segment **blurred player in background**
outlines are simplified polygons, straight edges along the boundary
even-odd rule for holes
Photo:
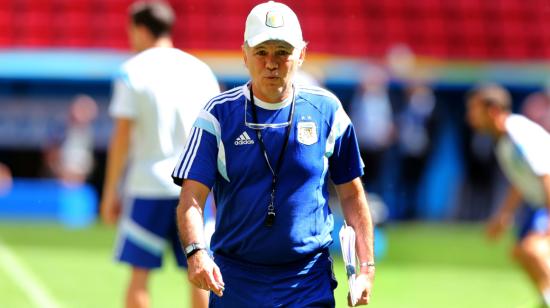
[[[550,133],[550,85],[548,85],[545,91],[536,92],[529,95],[525,100],[522,106],[521,112],[528,118],[540,125],[544,128]]]
[[[388,87],[389,77],[384,69],[376,66],[365,68],[362,78],[361,83],[351,103],[350,117],[355,128],[363,162],[365,163],[365,173],[363,176],[363,181],[369,193],[383,194],[383,180],[384,172],[387,168],[387,155],[391,146],[395,140],[395,132],[394,115],[388,91]]]
[[[98,111],[97,104],[94,99],[86,95],[77,95],[70,106],[68,124],[66,135],[60,149],[60,160],[61,168],[59,176],[65,183],[84,183],[93,169],[94,163],[93,149],[94,145],[94,138],[92,126],[93,120],[97,117]]]
[[[353,127],[339,100],[331,93],[318,87],[293,84],[296,71],[305,59],[305,45],[297,15],[284,4],[271,1],[255,6],[247,17],[243,47],[243,58],[251,79],[248,83],[213,98],[200,113],[184,151],[172,175],[175,182],[182,186],[178,215],[179,229],[189,265],[189,279],[195,285],[218,295],[210,297],[210,307],[333,307],[335,282],[328,247],[332,243],[333,217],[327,202],[329,177],[335,184],[345,219],[357,234],[357,253],[360,263],[356,280],[356,294],[360,295],[359,304],[368,304],[374,276],[372,223],[361,180],[363,167]],[[216,202],[216,229],[212,238],[213,261],[204,249],[202,224],[205,199],[212,188]]]
[[[132,265],[132,272],[126,296],[126,307],[148,307],[150,302],[148,288],[149,271],[161,267],[163,253],[167,245],[173,248],[179,267],[186,266],[185,258],[178,238],[175,217],[179,188],[170,181],[169,175],[181,152],[194,120],[202,106],[212,97],[220,92],[217,80],[208,66],[196,58],[172,47],[171,31],[175,18],[174,12],[167,4],[160,2],[137,2],[130,7],[130,22],[128,32],[132,48],[139,53],[124,64],[114,83],[114,92],[109,112],[115,120],[114,130],[108,152],[107,166],[101,203],[101,216],[106,223],[113,224],[118,221],[119,231],[116,247],[116,260]],[[208,293],[192,286],[192,306],[205,308],[208,298]],[[126,171],[122,196],[124,201],[122,206],[118,188]]]
[[[12,174],[10,168],[6,165],[4,163],[0,162],[0,196],[6,194],[10,191],[13,181]]]
[[[79,185],[84,184],[93,171],[94,163],[94,134],[92,125],[98,114],[98,106],[94,99],[88,95],[80,94],[75,97],[71,103],[67,116],[66,126],[63,131],[53,138],[47,143],[43,153],[44,161],[44,167],[43,174],[48,177],[54,177],[60,180],[66,185]]]
[[[399,177],[399,186],[401,191],[398,210],[396,210],[396,218],[412,219],[417,218],[421,204],[419,193],[421,183],[425,170],[429,158],[433,148],[434,122],[434,110],[436,102],[434,93],[427,84],[417,83],[411,83],[406,90],[406,106],[398,114],[396,122],[397,132],[397,142],[400,153],[400,158],[401,162],[400,166],[401,170]]]
[[[499,164],[511,184],[503,204],[490,221],[487,230],[490,238],[496,239],[511,225],[515,211],[525,201],[523,220],[519,226],[519,239],[513,251],[513,255],[529,276],[541,295],[544,306],[550,306],[550,226],[548,222],[548,208],[550,208],[550,135],[542,127],[523,116],[511,113],[511,98],[509,92],[497,85],[490,84],[480,86],[472,90],[468,96],[468,108],[467,119],[472,128],[480,132],[488,133],[497,139],[496,153]]]

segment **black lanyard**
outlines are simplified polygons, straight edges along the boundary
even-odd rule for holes
[[[256,129],[258,140],[259,143],[264,155],[265,161],[272,174],[271,192],[265,224],[267,227],[271,227],[273,225],[275,218],[275,208],[274,204],[275,200],[275,194],[279,172],[281,167],[288,143],[292,127],[294,110],[295,108],[295,98],[294,87],[293,90],[293,96],[291,104],[291,109],[288,122],[289,124],[286,128],[285,137],[283,145],[274,170],[271,164],[268,157],[265,145],[262,138],[261,129]],[[254,100],[253,92],[251,87],[250,91],[251,109],[254,122],[258,123],[258,119],[255,105]]]

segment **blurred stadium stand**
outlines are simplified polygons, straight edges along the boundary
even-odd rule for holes
[[[487,215],[493,204],[473,204],[461,187],[468,177],[469,130],[464,125],[464,93],[474,82],[491,81],[503,83],[512,91],[516,111],[527,95],[543,86],[550,76],[547,63],[550,58],[550,0],[453,1],[449,0],[283,0],[296,11],[301,21],[305,39],[310,42],[304,68],[339,96],[347,109],[363,72],[373,62],[393,69],[389,53],[396,45],[408,46],[415,56],[415,62],[409,69],[410,75],[399,76],[393,72],[390,89],[392,103],[397,111],[403,106],[403,89],[409,77],[419,77],[433,88],[437,100],[435,148],[424,177],[420,179],[423,208],[419,212],[419,218],[438,219],[453,217],[475,220]],[[83,93],[91,96],[99,103],[100,115],[94,124],[96,143],[96,168],[89,181],[99,190],[103,176],[105,148],[109,136],[111,123],[106,111],[110,95],[110,82],[119,65],[130,56],[126,33],[128,0],[0,0],[0,161],[11,167],[14,177],[41,178],[43,149],[65,129],[65,114],[73,96]],[[174,32],[175,46],[197,55],[211,66],[225,88],[230,88],[245,81],[247,77],[240,53],[245,18],[248,12],[260,0],[172,0],[172,4],[178,16]],[[399,186],[389,181],[380,195],[386,200],[392,217],[392,209],[399,198]],[[461,209],[466,207],[477,214],[463,214]],[[391,176],[400,170],[387,170]],[[485,207],[481,213],[475,207]]]
[[[344,55],[382,57],[395,42],[407,43],[416,54],[445,58],[499,59],[513,60],[550,58],[550,2],[546,0],[506,0],[490,1],[468,0],[453,1],[443,0],[386,0],[382,1],[364,0],[319,1],[315,0],[290,0],[285,2],[297,11],[302,23],[305,36],[311,43],[309,47],[312,52]],[[128,46],[125,29],[127,21],[126,12],[131,0],[3,0],[0,4],[0,47],[69,47],[126,49]],[[179,18],[175,30],[175,42],[178,47],[199,50],[236,50],[241,43],[244,21],[249,9],[259,1],[244,0],[171,0]]]

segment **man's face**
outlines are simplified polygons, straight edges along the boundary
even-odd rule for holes
[[[293,76],[303,60],[305,56],[305,48],[300,50],[296,50],[289,44],[283,41],[278,41],[272,40],[260,44],[254,47],[243,46],[243,55],[246,66],[250,74],[255,95],[259,98],[268,102],[278,102],[282,100],[290,87]]]
[[[477,131],[482,132],[489,132],[490,128],[490,118],[488,114],[488,108],[480,98],[476,96],[470,98],[467,104],[467,121],[472,128]]]

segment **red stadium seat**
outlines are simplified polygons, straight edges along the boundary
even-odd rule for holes
[[[54,22],[56,30],[56,45],[60,46],[77,47],[95,46],[92,37],[93,30],[92,29],[91,17],[89,13],[77,12],[71,12],[69,13],[65,12],[63,20],[55,20]]]
[[[7,10],[1,9],[0,12],[0,47],[8,47],[14,44],[13,37],[14,36],[13,29],[13,13],[11,10]]]
[[[127,35],[127,15],[124,13],[112,13],[99,16],[98,15],[92,23],[96,32],[94,41],[95,41],[97,47],[102,47],[122,49],[127,49],[129,45]]]
[[[550,0],[500,0],[495,2],[474,0],[449,1],[445,0],[420,0],[416,1],[388,0],[378,1],[356,0],[323,1],[313,0],[287,0],[287,4],[295,10],[301,21],[305,39],[310,41],[309,51],[366,56],[383,57],[390,45],[403,42],[408,44],[418,53],[437,57],[498,58],[515,60],[548,57],[550,50]],[[127,9],[133,0],[0,0],[0,46],[21,46],[38,47],[58,46],[128,48],[126,35]],[[175,26],[175,45],[183,48],[237,50],[242,42],[244,20],[249,11],[259,1],[253,0],[170,0],[179,19]]]
[[[53,11],[54,7],[54,5],[53,1],[47,0],[11,0],[11,1],[14,5],[18,10],[27,11],[32,11],[49,12]],[[10,0],[2,0],[5,1],[10,1]]]
[[[83,13],[90,13],[94,11],[99,11],[99,6],[101,2],[96,0],[75,0],[71,1],[63,0],[56,0],[56,6],[59,11],[63,12],[67,12],[76,13],[76,12]]]
[[[40,47],[44,47],[52,45],[52,38],[53,34],[51,25],[52,17],[49,13],[45,13],[41,11],[26,11],[20,15],[20,17],[15,19],[13,24],[14,32],[18,34],[15,37],[15,44],[19,46]]]

